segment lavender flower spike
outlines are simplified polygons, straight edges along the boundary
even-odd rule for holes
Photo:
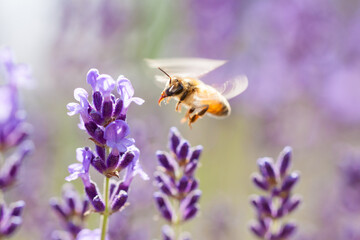
[[[139,174],[144,180],[149,179],[142,169],[139,162],[140,156],[140,151],[135,145],[135,140],[128,137],[131,134],[130,129],[126,121],[127,117],[127,110],[131,101],[142,105],[143,99],[133,97],[134,91],[130,81],[121,76],[116,83],[111,76],[104,74],[100,74],[97,69],[90,69],[87,75],[87,83],[91,85],[92,89],[92,94],[88,94],[85,89],[79,88],[75,89],[74,96],[79,103],[69,103],[67,107],[69,111],[68,115],[80,114],[80,129],[86,130],[90,137],[89,139],[95,144],[94,152],[88,147],[77,149],[77,159],[79,163],[71,164],[68,168],[70,175],[65,179],[69,182],[80,177],[83,182],[85,191],[91,206],[90,212],[96,212],[101,214],[101,218],[100,229],[92,231],[88,230],[83,230],[78,234],[76,239],[106,239],[109,216],[124,209],[127,204],[129,187],[134,177]],[[104,177],[104,182],[103,193],[101,194],[97,184],[90,179],[90,166],[92,166]],[[116,95],[112,93],[116,86],[119,93]],[[60,209],[56,206],[60,215],[66,216]],[[89,101],[89,96],[92,96],[92,101]],[[117,181],[111,178],[122,179]]]
[[[280,221],[284,217],[294,211],[299,205],[301,201],[299,197],[292,195],[292,191],[299,179],[299,174],[296,172],[288,172],[291,163],[292,151],[291,147],[285,147],[275,164],[271,158],[261,158],[258,160],[259,174],[253,174],[252,178],[255,185],[261,190],[266,192],[266,195],[262,196],[258,196],[256,195],[251,198],[251,202],[255,209],[256,210],[257,220],[250,225],[250,229],[258,238],[266,240],[278,240],[287,239],[295,233],[296,229],[296,225],[293,223],[282,223],[281,227],[274,227],[274,221]]]
[[[81,197],[80,195],[74,188],[71,184],[68,183],[63,186],[62,199],[54,198],[50,198],[50,205],[54,211],[60,219],[64,227],[65,231],[66,232],[54,231],[53,236],[54,239],[59,238],[59,235],[69,235],[74,239],[78,234],[85,226],[85,222],[89,208],[89,201],[86,197]]]
[[[19,170],[22,163],[32,150],[34,146],[28,138],[31,131],[31,126],[25,122],[26,113],[21,108],[18,93],[21,86],[26,85],[31,86],[31,73],[30,69],[27,65],[15,63],[11,50],[8,48],[2,48],[0,51],[0,162],[3,163],[0,172],[0,195],[4,194],[6,190],[10,189],[16,181]],[[2,197],[0,200],[0,239],[7,238],[11,236],[18,228],[22,222],[22,212],[25,205],[25,201],[19,201],[12,203],[9,208]]]
[[[159,151],[156,152],[159,164],[158,169],[155,173],[155,178],[159,191],[154,193],[154,199],[162,217],[167,221],[169,225],[165,225],[162,232],[164,240],[174,240],[178,237],[184,238],[182,237],[186,235],[186,239],[190,239],[187,234],[178,233],[180,236],[175,236],[175,232],[173,228],[195,217],[198,212],[198,202],[201,196],[201,192],[198,188],[198,182],[194,176],[202,149],[202,147],[198,146],[191,148],[189,142],[183,139],[177,129],[173,127],[170,130],[169,145],[170,153]],[[172,205],[171,202],[178,202],[178,205]]]

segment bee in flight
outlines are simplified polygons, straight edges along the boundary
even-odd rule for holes
[[[178,100],[175,110],[180,112],[182,104],[183,105],[188,108],[185,116],[182,121],[188,121],[189,126],[199,118],[206,114],[215,117],[225,117],[230,115],[231,109],[228,100],[242,93],[248,87],[248,81],[246,76],[242,75],[235,78],[233,80],[224,82],[222,86],[218,88],[206,84],[199,79],[206,74],[222,65],[227,61],[196,58],[185,58],[183,59],[146,59],[146,61],[151,68],[157,68],[165,74],[157,77],[156,75],[156,80],[165,84],[165,88],[162,92],[158,102],[160,106],[165,97],[169,101],[170,98],[174,98]]]

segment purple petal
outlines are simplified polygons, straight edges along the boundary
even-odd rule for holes
[[[146,101],[144,99],[137,97],[133,97],[132,99],[131,97],[131,102],[133,102],[137,104],[137,105],[141,105]]]
[[[101,74],[97,79],[97,83],[96,83],[99,90],[103,95],[105,100],[110,100],[110,96],[112,91],[115,87],[115,82],[111,76],[105,74]]]
[[[93,91],[96,91],[96,81],[99,75],[99,71],[97,69],[93,68],[91,69],[90,69],[87,75],[87,83],[91,85],[93,89]]]
[[[126,151],[126,147],[128,147],[134,144],[134,140],[124,138],[130,133],[130,132],[129,128],[126,122],[122,120],[117,120],[109,124],[105,129],[104,138],[106,139],[106,143],[109,147],[118,149],[119,152],[124,152]]]
[[[88,94],[86,90],[82,88],[76,88],[74,91],[74,98],[78,101],[82,103],[83,102],[86,100],[86,102],[88,98]]]

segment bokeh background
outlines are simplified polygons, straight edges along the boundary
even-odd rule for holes
[[[203,144],[202,164],[197,173],[203,193],[200,215],[184,227],[197,239],[256,239],[248,232],[248,222],[255,217],[249,202],[249,195],[258,192],[251,182],[250,175],[257,170],[256,159],[267,155],[276,158],[285,145],[293,146],[294,156],[292,168],[301,171],[301,180],[295,190],[303,199],[303,204],[290,218],[295,219],[299,227],[295,239],[344,240],[359,239],[360,191],[360,2],[356,0],[272,0],[191,0],[177,1],[159,0],[135,1],[97,0],[13,1],[0,0],[0,45],[8,46],[14,51],[18,61],[31,65],[34,79],[30,88],[22,90],[22,101],[34,130],[32,136],[36,150],[22,167],[17,186],[6,195],[8,201],[23,199],[27,202],[24,223],[14,239],[50,239],[51,231],[63,228],[48,204],[50,197],[59,196],[67,174],[67,166],[75,161],[75,148],[91,145],[86,134],[77,128],[78,118],[67,116],[66,104],[73,101],[73,88],[80,87],[91,89],[86,84],[86,73],[92,66],[115,77],[121,74],[129,78],[134,85],[135,95],[146,100],[144,105],[131,107],[128,117],[132,133],[141,151],[141,161],[146,172],[152,177],[156,166],[155,150],[166,150],[169,127],[176,126],[193,145]],[[196,122],[191,130],[179,121],[183,115],[174,111],[174,101],[160,108],[156,103],[161,91],[153,81],[156,71],[147,68],[142,59],[164,57],[202,57],[228,60],[228,63],[205,77],[207,83],[220,83],[240,74],[247,74],[250,86],[243,94],[231,100],[232,115],[222,121],[206,117]],[[152,200],[153,184],[137,179],[133,185],[129,200],[132,204],[122,213],[111,217],[111,234],[117,239],[159,239],[162,224]],[[90,219],[89,228],[97,228],[99,218],[95,216]],[[76,184],[78,190],[83,191],[79,180]]]

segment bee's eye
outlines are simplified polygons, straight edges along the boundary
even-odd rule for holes
[[[175,95],[181,93],[183,91],[183,87],[182,84],[175,84],[177,85],[172,85],[171,87],[166,90],[166,94],[169,96]]]

